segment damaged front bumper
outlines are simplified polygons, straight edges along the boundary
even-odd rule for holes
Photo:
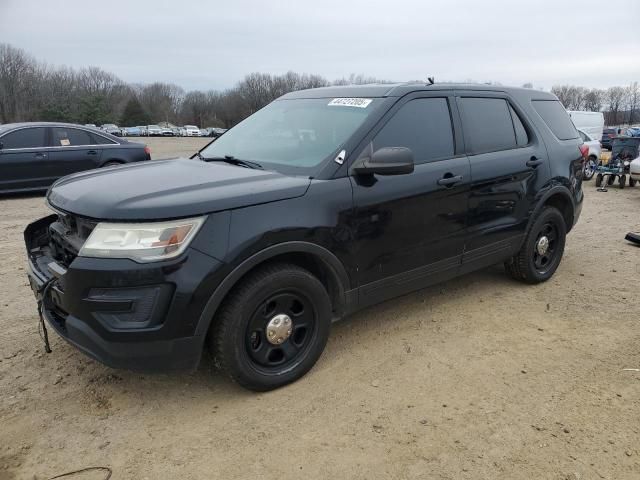
[[[195,369],[199,362],[204,341],[204,337],[193,335],[201,307],[194,304],[194,291],[180,292],[180,285],[198,285],[215,260],[197,251],[190,251],[183,259],[144,265],[125,259],[88,258],[75,256],[68,264],[68,256],[60,257],[58,245],[52,245],[52,233],[59,215],[51,215],[29,225],[24,232],[28,261],[28,278],[37,300],[42,302],[42,314],[47,323],[64,339],[91,357],[111,367],[146,371],[153,370]]]

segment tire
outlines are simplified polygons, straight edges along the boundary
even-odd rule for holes
[[[603,175],[599,173],[596,177],[596,181],[595,183],[596,187],[600,188],[602,185],[603,179]]]
[[[615,180],[615,175],[609,175],[607,179],[607,185],[611,186],[612,185],[614,184]]]
[[[107,167],[117,166],[122,165],[122,162],[116,161],[108,161],[102,165],[102,168]]]
[[[564,250],[566,238],[566,226],[564,218],[558,209],[550,206],[545,206],[533,221],[519,252],[505,263],[505,269],[512,278],[531,284],[541,283],[552,277],[560,263]],[[547,248],[545,253],[540,253],[544,246],[541,242],[543,237],[547,238]]]
[[[590,157],[589,157],[586,163],[584,168],[583,179],[586,181],[590,181],[593,177],[595,173],[595,170],[597,166],[597,161],[596,157],[592,156]]]
[[[292,264],[275,264],[263,267],[252,273],[233,289],[216,316],[209,340],[216,365],[233,380],[245,388],[256,391],[266,391],[278,388],[293,382],[309,371],[320,357],[328,339],[331,321],[331,303],[326,290],[320,281],[307,270]],[[286,324],[293,326],[287,331],[279,331],[272,340],[268,338],[269,324],[272,330]]]
[[[629,186],[631,187],[635,187],[635,186],[637,182],[638,181],[630,177],[629,178]]]
[[[626,184],[626,179],[627,181],[626,175],[621,175],[619,179],[619,185],[620,189],[624,189]]]

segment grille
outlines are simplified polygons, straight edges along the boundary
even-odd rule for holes
[[[49,244],[53,258],[65,267],[69,266],[71,262],[75,259],[80,249],[92,231],[95,227],[96,223],[80,217],[76,217],[69,214],[58,213],[58,220],[50,224],[49,229]]]

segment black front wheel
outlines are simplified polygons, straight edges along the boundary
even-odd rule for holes
[[[520,251],[513,257],[505,263],[505,268],[509,275],[518,280],[533,284],[546,281],[554,274],[559,265],[563,255],[566,236],[566,226],[564,218],[558,209],[550,206],[545,206],[535,219],[530,227]]]
[[[637,182],[638,181],[630,177],[629,178],[629,186],[631,187],[635,187],[635,186]]]
[[[216,364],[234,380],[246,388],[257,391],[271,390],[295,381],[311,369],[320,356],[327,342],[331,320],[331,309],[329,297],[322,283],[310,272],[298,266],[289,264],[275,264],[261,268],[242,281],[232,292],[217,315],[210,340]]]

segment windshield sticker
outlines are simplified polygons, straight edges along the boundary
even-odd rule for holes
[[[68,139],[60,139],[60,145],[63,146],[69,146],[70,144],[70,140]]]
[[[329,102],[328,106],[343,106],[361,108],[366,108],[372,101],[372,99],[360,98],[335,98]]]

